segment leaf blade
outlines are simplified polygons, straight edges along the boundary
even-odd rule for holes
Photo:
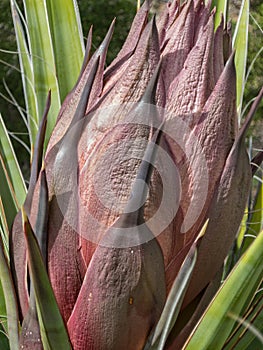
[[[55,1],[47,0],[47,7],[54,51],[54,54],[58,79],[61,101],[63,101],[76,82],[81,68],[84,55],[84,50],[83,35],[80,22],[80,17],[77,4],[75,0],[59,0]],[[70,66],[70,74],[67,73]]]
[[[237,107],[238,115],[241,115],[243,96],[244,95],[245,77],[247,59],[248,43],[248,36],[249,14],[249,0],[243,0],[241,6],[237,23],[233,37],[233,47],[236,49],[235,62],[237,78],[237,87],[236,85],[237,93]]]
[[[29,36],[30,50],[32,60],[34,79],[34,86],[38,104],[38,110],[39,116],[42,116],[44,112],[46,104],[46,99],[49,90],[51,90],[52,96],[52,103],[49,114],[49,118],[47,128],[46,143],[49,138],[55,124],[59,109],[61,104],[58,83],[56,75],[56,71],[53,45],[51,35],[46,3],[45,1],[31,0],[33,1],[24,0],[24,5]]]
[[[215,16],[214,25],[215,31],[221,22],[221,16],[223,13],[225,24],[227,20],[227,15],[229,3],[229,0],[213,0],[212,3],[211,8],[212,10],[215,6],[216,7],[216,11]]]
[[[21,72],[22,81],[25,101],[27,112],[28,124],[31,147],[34,142],[37,132],[37,127],[39,119],[38,109],[34,86],[34,80],[32,62],[32,58],[29,52],[27,45],[26,37],[24,32],[23,27],[19,13],[19,9],[15,0],[11,0],[11,7],[12,15],[15,31],[19,57]]]
[[[1,157],[3,158],[3,162],[7,170],[8,175],[13,186],[17,201],[18,205],[21,206],[25,200],[26,192],[26,188],[25,184],[15,153],[10,139],[1,114],[0,115],[0,149]]]
[[[19,325],[18,312],[15,293],[10,272],[1,241],[0,242],[0,277],[3,291],[5,300],[7,320],[8,324],[7,326],[8,328],[9,341],[10,349],[13,350],[19,349]]]
[[[221,349],[230,333],[235,321],[228,316],[229,312],[239,315],[251,295],[252,292],[256,290],[262,277],[263,269],[262,261],[263,257],[263,230],[254,242],[240,260],[229,276],[204,314],[198,325],[192,333],[184,347],[185,350],[204,349]]]
[[[67,332],[54,295],[43,261],[39,246],[36,239],[23,208],[22,207],[22,212],[24,225],[24,229],[27,243],[29,264],[30,276],[32,280],[35,293],[38,315],[40,322],[40,328],[42,341],[45,349],[49,348],[71,349],[71,347]]]

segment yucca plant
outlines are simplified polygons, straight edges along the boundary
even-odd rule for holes
[[[221,15],[221,9],[226,16],[227,2],[216,2],[217,8],[198,0],[181,3],[175,1],[163,3],[156,15],[151,14],[152,2],[147,0],[138,10],[126,41],[115,60],[105,70],[105,61],[114,26],[114,20],[101,46],[91,55],[92,30],[89,34],[82,69],[83,43],[78,12],[74,1],[24,1],[25,20],[14,0],[11,4],[18,43],[28,117],[32,155],[31,177],[27,191],[8,136],[1,118],[1,253],[0,257],[2,332],[2,348],[19,349],[170,349],[255,349],[262,340],[262,260],[263,256],[262,207],[262,181],[256,194],[252,192],[254,200],[248,202],[253,176],[262,160],[262,152],[257,153],[251,164],[246,150],[245,139],[248,128],[262,97],[263,88],[255,99],[246,118],[241,120],[242,101],[246,61],[249,1],[243,2],[233,38],[230,27]],[[252,229],[257,237],[250,246],[241,223],[242,217],[248,232]],[[68,94],[76,78],[76,84]]]

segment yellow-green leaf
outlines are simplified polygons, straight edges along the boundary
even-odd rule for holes
[[[230,333],[232,328],[236,321],[230,317],[230,313],[239,316],[246,305],[257,288],[262,278],[263,268],[263,231],[262,231],[237,264],[220,289],[201,319],[198,325],[192,333],[184,347],[185,350],[207,349],[220,350],[223,346]]]
[[[53,49],[50,25],[49,26],[48,13],[46,3],[44,0],[24,0],[24,4],[26,16],[26,21],[28,29],[30,51],[32,59],[34,80],[34,86],[37,99],[39,116],[43,115],[45,108],[48,91],[51,90],[51,95],[52,101],[48,119],[46,140],[48,140],[54,126],[60,107],[60,95],[56,73],[54,53]]]
[[[17,203],[19,207],[23,204],[26,194],[26,188],[22,174],[10,139],[3,120],[0,113],[0,152],[3,163],[5,167],[13,188]],[[3,185],[2,180],[1,182],[1,188]],[[2,197],[2,190],[1,195]]]
[[[223,14],[225,23],[226,23],[227,19],[228,10],[229,2],[228,0],[213,0],[212,3],[211,8],[212,10],[215,6],[216,8],[216,12],[215,16],[214,25],[215,29],[220,25],[221,19],[221,17]]]
[[[1,240],[0,241],[0,278],[5,301],[6,312],[8,333],[10,349],[15,350],[19,349],[19,328],[18,311],[16,301],[16,297],[11,275],[3,248]]]
[[[248,37],[249,13],[249,0],[243,0],[241,6],[238,19],[235,30],[233,38],[233,47],[236,49],[235,62],[237,78],[237,108],[239,117],[241,114],[243,98],[244,89],[245,81],[245,76],[247,59]]]
[[[57,349],[70,350],[71,346],[67,332],[54,295],[42,257],[40,249],[37,241],[24,210],[22,206],[22,213],[28,251],[28,256],[30,277],[33,283],[36,298],[36,302],[38,314],[38,318],[40,321],[40,331],[44,349]]]
[[[15,0],[11,0],[11,7],[13,20],[16,36],[20,65],[22,82],[27,114],[29,134],[31,145],[33,144],[37,133],[37,129],[39,120],[38,109],[34,86],[34,79],[33,72],[32,59],[28,49],[27,42],[22,23],[21,22],[20,11]]]
[[[55,61],[61,101],[63,101],[76,82],[80,72],[84,55],[84,49],[83,36],[78,8],[78,6],[75,0],[55,0],[57,1],[47,0],[47,5],[49,21],[52,38]]]

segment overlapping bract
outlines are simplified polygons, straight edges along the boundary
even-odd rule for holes
[[[198,0],[180,5],[175,1],[168,4],[159,17],[148,20],[150,2],[146,1],[136,15],[128,37],[120,53],[108,68],[104,70],[107,49],[113,32],[113,23],[103,43],[88,60],[92,33],[89,34],[86,56],[78,82],[63,104],[45,156],[45,172],[47,180],[48,200],[46,248],[47,269],[57,301],[74,349],[142,349],[150,333],[158,321],[168,293],[186,255],[207,218],[209,222],[206,234],[201,240],[197,263],[183,303],[183,309],[203,292],[219,271],[235,237],[246,203],[251,177],[250,168],[244,145],[244,130],[240,134],[237,127],[234,55],[229,47],[230,35],[223,27],[223,22],[214,33],[214,12]],[[148,169],[141,178],[149,185],[149,194],[146,203],[137,210],[142,216],[132,216],[113,201],[106,207],[99,197],[97,188],[107,197],[114,194],[120,203],[128,203],[132,189],[136,192],[136,184],[147,148],[156,128],[162,127],[160,145],[172,160],[180,178],[180,186],[174,173],[165,172],[162,177],[156,170],[148,177]],[[26,247],[21,230],[21,218],[19,214],[15,221],[11,239],[14,259],[12,265],[21,306],[21,317],[28,321],[28,288],[26,278]],[[150,231],[150,240],[140,242],[140,225],[155,215],[159,207],[167,181],[170,189],[167,210],[173,217],[160,232]],[[32,227],[36,230],[39,205],[40,182],[35,179],[31,182],[26,208]],[[121,247],[111,231],[121,227],[124,237],[127,228],[136,228],[134,234],[140,244]],[[21,345],[30,347],[22,332]],[[159,108],[147,110],[148,105],[155,105]],[[90,217],[101,224],[96,227]],[[180,329],[183,340],[186,332]]]

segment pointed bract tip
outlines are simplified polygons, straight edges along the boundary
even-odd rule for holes
[[[214,6],[210,13],[210,17],[214,17],[216,13],[217,9],[216,6]],[[220,17],[222,18],[222,13],[220,13]]]
[[[235,49],[233,49],[231,53],[231,54],[226,62],[224,69],[222,73],[222,77],[223,75],[228,79],[226,80],[232,79],[234,83],[236,80],[236,76],[235,59]]]
[[[46,172],[45,169],[45,162],[43,158],[41,169],[41,172]]]
[[[114,30],[116,19],[116,17],[114,17],[112,21],[108,31],[106,35],[104,40],[107,41],[109,41],[110,40]]]
[[[27,222],[28,224],[28,217],[25,209],[23,205],[21,207],[22,221],[24,227]]]
[[[115,17],[112,21],[108,31],[106,35],[98,49],[95,53],[94,55],[97,56],[102,54],[107,48],[108,47],[113,34],[114,29],[116,20],[116,18]]]
[[[88,35],[87,40],[85,51],[84,59],[83,61],[81,70],[78,81],[79,81],[90,59],[91,50],[92,42],[93,25],[91,25],[89,31]]]
[[[209,217],[205,222],[198,235],[195,240],[195,245],[199,240],[199,239],[203,237],[204,236],[208,226],[209,221]]]
[[[151,27],[151,34],[155,41],[156,40],[157,40],[159,44],[159,36],[157,27],[156,22],[156,16],[155,14],[152,18],[150,23]]]
[[[161,58],[151,78],[143,95],[140,102],[152,104],[155,104],[155,101],[156,91],[158,83],[162,65],[162,58]]]
[[[217,31],[225,29],[224,28],[224,17],[222,12],[220,12],[220,22],[216,30]]]
[[[124,217],[127,221],[127,218],[132,217],[139,223],[143,222],[144,212],[144,208],[148,192],[148,188],[150,181],[154,165],[154,163],[157,151],[158,150],[156,146],[159,145],[162,133],[163,122],[156,131],[153,135],[147,146],[142,160],[137,172],[136,178],[132,186],[131,195],[126,205]],[[142,189],[142,185],[141,180],[144,184]],[[134,212],[134,208],[138,208]]]
[[[98,55],[93,62],[90,70],[89,75],[82,93],[77,107],[71,123],[68,129],[69,131],[73,125],[79,121],[85,116],[86,108],[88,104],[90,95],[95,78],[98,68],[101,55]]]

